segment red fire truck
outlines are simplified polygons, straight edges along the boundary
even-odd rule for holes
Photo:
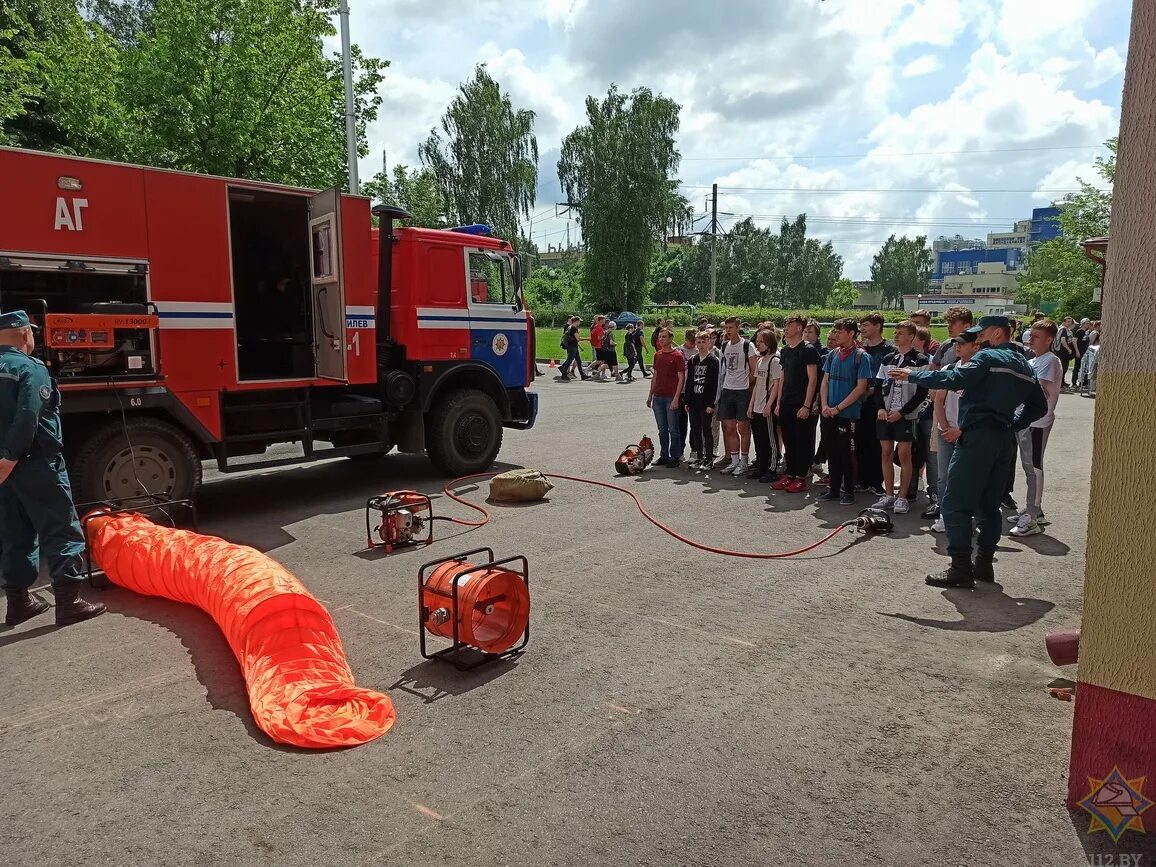
[[[529,429],[535,420],[533,321],[523,302],[519,262],[510,245],[477,226],[445,231],[394,227],[405,212],[379,206],[380,230],[372,226],[370,200],[333,189],[323,192],[0,147],[0,174],[6,207],[0,209],[0,307],[25,310],[41,328],[39,351],[61,387],[70,473],[78,503],[127,498],[143,494],[192,497],[201,483],[202,461],[213,460],[223,473],[338,457],[373,458],[396,448],[406,452],[427,452],[438,469],[455,475],[481,471],[493,464],[505,428]],[[293,456],[265,456],[278,443],[296,443]]]

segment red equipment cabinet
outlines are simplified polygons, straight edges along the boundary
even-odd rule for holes
[[[26,310],[42,327],[51,323],[58,338],[39,349],[61,386],[71,477],[78,502],[120,499],[146,492],[189,499],[200,485],[202,460],[214,460],[223,472],[299,463],[340,456],[374,457],[393,449],[427,453],[443,472],[456,475],[488,469],[500,448],[503,428],[527,429],[535,423],[538,396],[527,390],[533,379],[533,320],[523,303],[519,262],[510,245],[476,226],[446,231],[394,227],[405,212],[378,207],[382,229],[373,228],[369,199],[355,196],[0,147],[0,173],[9,206],[0,209],[0,308]],[[265,458],[267,448],[293,442],[298,453]]]

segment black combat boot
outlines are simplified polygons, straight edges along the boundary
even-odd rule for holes
[[[16,626],[44,612],[50,607],[48,603],[34,596],[26,589],[6,589],[7,603],[7,610],[5,620],[5,625]]]
[[[951,564],[946,571],[926,576],[925,582],[931,586],[949,588],[965,588],[969,589],[974,587],[974,581],[971,561],[968,555],[952,555]]]
[[[54,588],[56,600],[56,625],[63,626],[74,624],[97,616],[105,612],[106,608],[103,603],[91,603],[80,598],[80,583],[72,583]]]
[[[989,552],[977,551],[976,558],[973,568],[973,576],[976,581],[991,583],[995,581],[994,569],[993,565],[995,556],[993,552]]]

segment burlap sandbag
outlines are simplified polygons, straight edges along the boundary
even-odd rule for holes
[[[506,472],[492,477],[490,485],[490,498],[497,501],[514,502],[531,502],[543,499],[554,486],[539,471],[531,469],[521,469]]]

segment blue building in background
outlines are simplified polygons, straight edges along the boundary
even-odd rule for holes
[[[1031,225],[1031,244],[1038,244],[1058,237],[1060,233],[1059,217],[1060,209],[1054,206],[1033,209]]]
[[[1027,254],[1032,246],[1057,237],[1061,233],[1058,221],[1059,208],[1050,206],[1033,209],[1031,220],[1018,221],[1011,232],[989,234],[986,242],[977,240],[974,247],[963,249],[941,249],[938,243],[934,252],[934,269],[931,279],[931,287],[933,292],[942,286],[944,276],[973,275],[980,273],[980,265],[1000,264],[1007,273],[1018,273],[1024,266]]]

